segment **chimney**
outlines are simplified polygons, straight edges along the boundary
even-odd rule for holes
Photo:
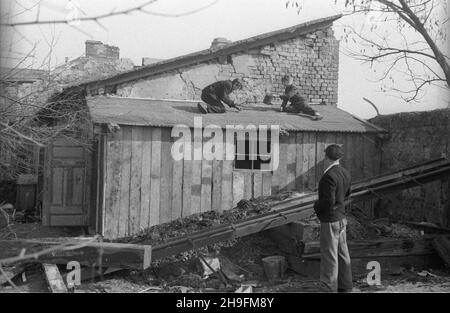
[[[120,53],[120,49],[117,47],[104,44],[100,41],[91,40],[87,40],[85,43],[85,51],[86,57],[97,58],[119,59]]]
[[[210,49],[214,49],[213,50],[222,48],[224,46],[231,43],[231,41],[225,38],[219,37],[220,38],[216,38],[212,41]]]

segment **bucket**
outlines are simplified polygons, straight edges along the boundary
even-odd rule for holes
[[[283,278],[284,277],[284,273],[286,269],[286,261],[284,256],[269,256],[271,257],[266,257],[262,259],[262,262],[264,267],[265,273],[269,281],[275,281]]]

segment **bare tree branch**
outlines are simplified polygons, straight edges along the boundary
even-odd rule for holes
[[[150,5],[158,1],[159,0],[151,0],[145,2],[141,5],[126,9],[117,11],[114,10],[110,12],[97,15],[77,18],[56,20],[42,20],[36,19],[31,21],[17,22],[12,22],[0,23],[0,25],[10,27],[14,27],[30,25],[45,24],[72,24],[75,22],[81,22],[92,21],[98,23],[99,20],[115,16],[124,15],[128,15],[134,12],[139,12],[150,15],[166,17],[180,17],[194,14],[216,4],[220,0],[215,0],[215,1],[207,5],[191,11],[175,14],[168,14],[155,12],[145,9]]]

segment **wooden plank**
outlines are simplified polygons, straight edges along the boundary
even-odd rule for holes
[[[38,261],[43,263],[60,264],[66,266],[69,261],[77,261],[83,266],[96,266],[135,269],[142,270],[149,267],[152,259],[152,246],[148,245],[104,242],[89,242],[92,238],[85,239],[81,238],[61,241],[31,240],[24,239],[12,240],[0,240],[0,253],[3,264],[15,263],[21,251],[25,249],[24,261],[29,260],[35,261],[36,253],[48,250],[47,254],[39,254]],[[64,249],[57,248],[64,244]]]
[[[126,236],[130,234],[129,224],[128,220],[129,220],[130,191],[131,164],[132,150],[132,127],[126,126],[121,127],[122,131],[122,149],[121,156],[122,160],[121,171],[120,199],[119,216],[119,229],[118,233],[119,237]]]
[[[183,159],[181,160],[173,160],[173,176],[172,199],[172,214],[171,221],[182,217],[183,195]]]
[[[253,196],[253,187],[252,182],[253,184],[253,177],[252,179],[253,174],[252,172],[248,170],[249,171],[243,171],[244,179],[244,193],[243,198],[248,200],[252,198]]]
[[[171,130],[167,128],[163,128],[161,136],[162,137],[161,156],[161,175],[160,198],[160,223],[165,223],[171,221],[172,215],[172,210],[173,168],[173,159],[171,156],[171,147],[172,143],[171,138]]]
[[[194,133],[193,138],[194,136],[193,155],[194,157],[192,162],[192,183],[191,200],[192,198],[191,205],[191,210],[192,214],[201,213],[201,206],[202,198],[201,194],[202,186],[202,179],[201,181],[202,173],[203,146],[202,130],[194,129]],[[201,155],[196,156],[196,151],[202,151]]]
[[[141,203],[140,212],[139,227],[141,231],[142,230],[150,227],[150,211],[151,179],[151,167],[152,145],[152,128],[148,127],[143,128],[142,161],[141,189],[141,194],[140,205]]]
[[[206,212],[211,210],[212,194],[212,165],[213,161],[204,159],[202,160],[201,179],[201,212]]]
[[[35,260],[35,252],[53,249],[46,254],[39,255],[38,260],[46,263],[67,265],[69,261],[77,261],[83,266],[97,266],[121,268],[136,269],[143,270],[150,266],[152,258],[152,247],[149,245],[97,242],[86,242],[86,240],[73,240],[62,242],[51,242],[35,240],[0,240],[0,247],[8,247],[6,254],[2,253],[2,262],[8,264],[14,261],[24,248],[26,252],[27,260]],[[55,249],[64,243],[64,249]]]
[[[270,196],[272,192],[272,172],[268,171],[264,171],[262,174],[262,195],[265,196]]]
[[[296,184],[297,186],[296,178],[297,180],[296,171],[297,167],[296,163],[297,159],[297,150],[296,137],[296,133],[290,133],[288,138],[287,155],[287,177],[286,186],[287,190],[296,190]]]
[[[304,190],[304,186],[305,176],[306,171],[304,169],[304,153],[303,134],[302,132],[298,132],[297,131],[295,140],[296,144],[296,166],[295,170],[296,180],[296,189],[300,192]]]
[[[233,207],[233,161],[228,160],[224,160],[222,166],[222,186],[221,184],[222,200],[221,209],[222,211],[232,209]]]
[[[183,182],[182,189],[183,187],[182,209],[182,214],[181,212],[182,217],[186,217],[192,213],[191,207],[192,185],[193,176],[192,175],[193,163],[192,158],[193,160],[193,153],[191,148],[191,160],[184,159],[183,162]]]
[[[53,293],[67,293],[68,291],[66,286],[63,280],[58,268],[55,264],[52,264],[42,263],[45,274],[46,279],[50,289]]]
[[[142,160],[143,131],[143,127],[132,126],[132,142],[131,149],[132,147],[130,182],[130,195],[129,218],[129,232],[133,235],[138,233],[140,229],[140,218],[141,198]]]
[[[450,239],[446,236],[437,236],[433,241],[433,246],[436,251],[444,262],[449,266],[450,266]]]
[[[242,172],[238,171],[234,171],[232,175],[233,175],[233,205],[231,206],[235,207],[239,201],[243,199],[244,195],[244,176]]]
[[[106,202],[105,195],[106,176],[107,158],[106,160],[107,152],[107,135],[100,135],[100,140],[98,146],[98,156],[97,187],[97,191],[96,198],[97,196],[96,217],[96,233],[104,235],[104,228],[105,220],[104,216],[105,212],[105,208],[104,206]],[[117,184],[117,197],[116,204],[120,203],[120,179],[116,178]],[[120,161],[121,153],[121,146],[117,151],[118,158]],[[117,171],[119,177],[121,174],[120,165]],[[118,134],[119,141],[122,135],[120,130]],[[119,211],[117,206],[116,212]]]
[[[380,263],[380,267],[382,272],[381,276],[388,274],[397,274],[399,268],[403,267],[426,268],[432,268],[440,265],[437,256],[434,254],[427,254],[423,255],[414,255],[391,257],[377,257],[376,261]],[[297,256],[289,255],[288,258],[289,268],[305,277],[309,279],[319,279],[320,269],[320,259],[303,259]],[[356,258],[352,258],[351,266],[352,268],[352,273],[354,277],[359,277],[364,278],[368,275],[367,265],[370,259],[362,258],[360,259]]]
[[[161,155],[162,139],[161,128],[152,128],[151,141],[152,141],[151,154],[151,172],[150,179],[151,177],[150,194],[150,226],[156,225],[160,223],[160,195],[161,173]]]
[[[262,191],[263,180],[262,182],[263,176],[263,172],[259,171],[253,173],[253,197],[256,198],[260,197],[262,195]]]
[[[316,187],[316,142],[317,138],[315,133],[309,132],[308,136],[304,136],[304,153],[305,151],[304,160],[304,166],[306,165],[307,170],[306,175],[306,180],[307,184],[305,186],[309,191],[313,191]],[[307,161],[307,166],[306,164]]]
[[[316,144],[316,180],[317,184],[319,182],[324,170],[324,165],[325,151],[324,153],[325,146],[325,142],[326,134],[324,133],[319,133],[318,135],[317,133]]]
[[[412,255],[421,255],[434,253],[432,244],[433,242],[433,237],[425,237],[417,239],[384,239],[352,241],[348,242],[349,251],[352,258],[365,258],[388,257]],[[303,258],[320,258],[320,242],[307,242],[304,247]]]
[[[121,155],[122,149],[122,130],[115,133],[110,134],[105,138],[106,142],[106,147],[103,160],[106,164],[106,172],[103,176],[106,178],[104,182],[105,198],[103,213],[105,222],[104,225],[104,229],[103,233],[106,238],[113,238],[119,235],[120,202],[121,188],[121,183],[122,161]],[[103,177],[98,178],[102,179]]]
[[[287,154],[288,140],[288,136],[280,136],[279,143],[280,148],[279,149],[279,164],[278,168],[274,171],[272,179],[272,194],[275,194],[281,191],[284,191],[286,186],[287,166]]]
[[[192,163],[192,176],[191,197],[192,201],[191,202],[191,213],[193,214],[200,213],[201,211],[201,196],[202,184],[201,180],[202,170],[202,161],[200,160],[193,160]]]
[[[222,197],[222,176],[223,160],[215,160],[217,159],[213,160],[212,175],[212,210],[219,211],[222,209],[222,203],[221,205]]]

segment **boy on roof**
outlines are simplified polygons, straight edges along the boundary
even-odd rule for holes
[[[236,109],[240,112],[240,109],[229,96],[233,91],[237,90],[242,89],[242,84],[239,79],[235,79],[232,81],[228,80],[222,81],[218,81],[206,87],[202,91],[201,98],[204,103],[199,102],[198,107],[199,111],[204,114],[211,113],[225,113],[226,109],[223,102],[227,104],[228,106]]]
[[[285,75],[282,79],[282,83],[285,88],[285,93],[279,97],[283,100],[280,110],[285,112],[292,113],[300,113],[304,114],[309,115],[315,120],[319,120],[323,118],[318,112],[313,109],[307,104],[305,103],[305,99],[301,95],[297,87],[293,85],[293,79],[290,75]],[[288,107],[287,105],[290,100],[290,104]]]

